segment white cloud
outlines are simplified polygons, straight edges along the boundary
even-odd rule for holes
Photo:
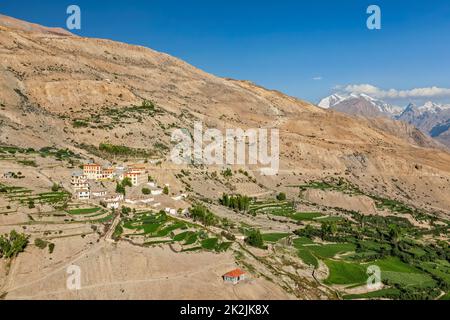
[[[434,87],[415,88],[408,90],[400,90],[394,89],[384,90],[369,84],[356,84],[352,85],[349,85],[344,88],[344,91],[348,93],[364,93],[376,98],[402,99],[407,98],[422,98],[445,97],[450,97],[450,88],[441,88],[433,86]]]
[[[319,81],[323,79],[322,76],[318,76],[311,78],[315,81]]]

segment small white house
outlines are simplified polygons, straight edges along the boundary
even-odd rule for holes
[[[175,209],[169,208],[165,208],[165,212],[172,215],[176,215],[177,214],[177,210]]]
[[[186,198],[187,196],[186,194],[182,194],[174,197],[171,198],[176,201],[181,201],[181,200]]]
[[[89,200],[90,198],[90,193],[89,189],[79,189],[76,191],[76,195],[77,199],[82,200]]]
[[[105,201],[108,209],[119,209],[120,205],[120,202],[118,201],[108,200],[110,201]]]
[[[95,190],[97,191],[92,191],[91,193],[93,197],[99,198],[104,197],[107,195],[107,191],[105,190]]]
[[[151,194],[154,196],[158,195],[162,195],[163,194],[163,190],[161,189],[157,189],[155,190],[151,190]]]

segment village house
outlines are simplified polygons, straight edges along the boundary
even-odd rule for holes
[[[114,178],[115,171],[114,168],[104,168],[102,171],[102,179],[107,180],[113,180]]]
[[[158,195],[162,195],[163,193],[163,189],[158,189],[154,190],[151,190],[151,195],[155,196]]]
[[[224,282],[231,283],[235,285],[242,281],[246,279],[246,273],[242,270],[238,268],[229,272],[224,275],[223,274],[223,278]]]
[[[124,178],[128,178],[130,179],[133,186],[137,186],[141,184],[145,183],[145,175],[140,171],[129,170],[124,174]]]
[[[97,164],[93,163],[91,164],[85,164],[83,167],[83,173],[87,178],[89,180],[97,180],[102,178],[102,166],[101,166]]]
[[[91,193],[91,197],[96,198],[102,198],[106,196],[107,194],[107,189],[97,182],[93,182],[89,183]]]
[[[73,172],[71,178],[71,184],[74,190],[75,189],[85,189],[89,188],[88,182],[87,181],[87,177],[81,172]]]
[[[77,199],[82,200],[89,200],[90,198],[90,190],[88,189],[79,189],[75,192]]]
[[[124,196],[119,194],[114,197],[108,198],[104,200],[104,204],[105,203],[107,208],[110,209],[119,209],[120,205],[120,203],[124,200]]]
[[[172,215],[176,215],[177,214],[177,210],[172,208],[165,208],[165,212]]]

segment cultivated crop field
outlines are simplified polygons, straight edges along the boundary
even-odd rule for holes
[[[156,213],[152,211],[136,213],[133,217],[128,217],[122,220],[121,224],[116,228],[115,237],[118,238],[123,237],[140,243],[145,246],[149,246],[165,244],[176,244],[180,246],[180,251],[189,251],[206,250],[220,252],[227,251],[232,243],[218,238],[217,236],[211,234],[207,229],[195,224],[172,217],[163,212]]]

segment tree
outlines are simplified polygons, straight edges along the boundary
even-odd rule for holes
[[[51,189],[53,192],[57,192],[60,188],[58,184],[54,183]]]
[[[228,207],[232,209],[236,209],[240,211],[248,211],[250,204],[250,198],[247,196],[238,195],[230,196],[226,194],[223,194],[222,198],[219,199],[219,202],[223,205]]]
[[[125,195],[126,191],[124,186],[120,183],[117,183],[116,188],[116,193],[122,194]]]
[[[142,192],[144,195],[148,195],[151,194],[151,190],[148,188],[144,187],[143,189],[142,187]]]
[[[8,259],[16,256],[25,249],[28,243],[28,236],[24,234],[20,234],[13,230],[9,233],[9,237],[7,233],[4,236],[0,236],[0,258],[4,258]]]
[[[35,208],[35,204],[33,200],[29,200],[28,203],[28,208],[31,209]]]
[[[394,243],[397,242],[398,239],[401,233],[401,230],[399,226],[398,225],[390,224],[389,227],[389,236],[390,238]]]
[[[337,227],[335,223],[331,222],[326,222],[321,224],[321,238],[325,240],[326,236],[331,236],[335,235],[337,231]]]
[[[245,240],[246,243],[252,246],[259,248],[265,248],[264,243],[264,241],[261,234],[259,230],[251,230],[249,234]]]
[[[163,190],[163,192],[165,195],[169,195],[169,187],[167,186],[165,186]]]
[[[127,177],[123,179],[121,183],[123,187],[131,187],[133,186],[132,183],[131,179]]]
[[[132,212],[132,209],[128,207],[124,206],[122,208],[122,213],[123,215],[127,215]]]
[[[194,205],[190,210],[190,214],[194,221],[200,221],[206,226],[214,225],[218,222],[216,216],[205,207],[201,205]]]
[[[277,199],[278,201],[282,201],[286,200],[286,194],[282,192],[277,195]]]

